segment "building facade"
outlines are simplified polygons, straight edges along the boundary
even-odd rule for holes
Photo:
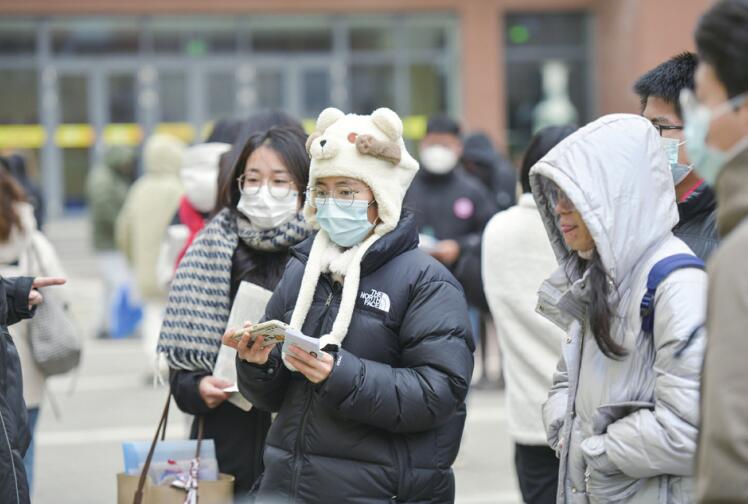
[[[710,0],[355,0],[211,0],[139,0],[116,2],[109,0],[28,0],[0,3],[0,149],[24,149],[36,163],[52,214],[84,204],[84,178],[107,144],[137,144],[152,131],[168,131],[190,142],[199,141],[215,119],[226,117],[243,118],[260,109],[282,108],[310,123],[329,104],[347,111],[367,113],[380,106],[389,106],[405,117],[406,136],[413,142],[423,135],[426,116],[443,110],[459,118],[467,131],[482,130],[514,155],[519,154],[535,129],[547,123],[572,121],[581,124],[605,113],[639,111],[630,87],[637,76],[673,54],[693,48],[692,34],[699,16],[708,6]]]

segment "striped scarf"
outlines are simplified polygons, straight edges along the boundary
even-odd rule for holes
[[[196,238],[180,263],[170,289],[166,311],[159,338],[158,352],[164,353],[170,367],[175,369],[212,372],[231,311],[230,289],[231,281],[232,258],[240,238],[253,249],[266,251],[286,249],[302,241],[312,233],[300,213],[288,223],[268,231],[256,231],[241,217],[237,217],[228,209],[224,209],[212,219]]]

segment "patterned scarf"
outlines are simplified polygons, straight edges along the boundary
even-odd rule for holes
[[[287,249],[299,243],[308,237],[313,232],[305,220],[302,213],[297,213],[290,221],[275,228],[267,230],[262,230],[255,227],[247,220],[243,218],[237,218],[237,228],[239,236],[251,249],[268,252],[273,252]]]
[[[228,209],[224,209],[212,219],[196,238],[180,263],[171,286],[164,320],[159,338],[158,352],[164,353],[170,367],[175,369],[212,372],[231,311],[230,293],[232,258],[240,238],[253,249],[265,251],[281,251],[299,243],[313,232],[299,213],[292,221],[268,231],[255,230],[243,217],[237,217]]]

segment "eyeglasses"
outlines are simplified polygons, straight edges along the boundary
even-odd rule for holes
[[[321,188],[308,188],[306,192],[308,203],[314,208],[318,208],[327,204],[329,199],[332,199],[339,208],[347,208],[351,207],[356,199],[356,195],[364,192],[355,190],[347,186],[340,186],[335,188],[332,192]],[[369,204],[370,205],[376,202],[373,199]]]
[[[660,136],[664,136],[664,132],[667,131],[682,130],[685,128],[681,125],[667,125],[657,124],[653,123],[653,125],[658,131],[660,135]]]
[[[237,178],[238,187],[240,192],[251,196],[255,196],[259,194],[263,186],[267,186],[270,194],[273,198],[282,200],[290,196],[295,191],[293,182],[289,180],[275,178],[268,181],[266,185],[259,176],[246,173]]]
[[[553,208],[558,207],[561,211],[568,212],[572,212],[576,210],[576,208],[574,204],[562,190],[555,184],[551,184],[551,186],[548,194]]]

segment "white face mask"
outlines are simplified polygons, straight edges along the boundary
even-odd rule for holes
[[[693,168],[691,166],[680,164],[678,163],[679,155],[679,149],[685,142],[672,138],[660,137],[660,141],[669,163],[674,182],[676,186],[682,182],[691,172]]]
[[[420,154],[421,166],[429,172],[437,175],[449,173],[456,167],[458,160],[457,154],[452,150],[444,146],[438,144],[429,146],[421,150]]]
[[[292,190],[288,196],[283,199],[277,199],[271,195],[267,185],[262,185],[258,194],[250,194],[243,190],[237,208],[250,222],[255,227],[262,230],[266,230],[275,228],[291,220],[298,212],[298,192]]]

